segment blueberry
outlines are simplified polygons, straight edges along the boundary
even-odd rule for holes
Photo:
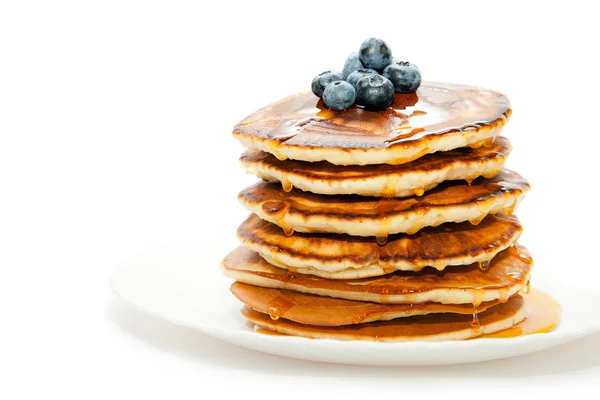
[[[356,104],[363,107],[368,110],[375,111],[385,110],[387,108],[392,105],[394,98],[394,85],[386,78],[380,75],[369,75],[357,81],[356,100]]]
[[[323,101],[327,107],[333,110],[340,111],[348,108],[353,105],[356,99],[356,92],[354,87],[346,81],[337,81],[328,85],[323,92]]]
[[[342,72],[342,75],[346,80],[350,74],[354,71],[359,69],[363,69],[365,68],[359,58],[358,52],[352,52],[348,57],[344,64]]]
[[[333,82],[338,81],[342,81],[344,80],[341,74],[337,72],[329,71],[325,71],[316,76],[313,80],[311,85],[312,91],[317,97],[322,97],[323,92],[327,85]]]
[[[374,38],[371,38],[364,41],[360,47],[359,56],[360,60],[366,68],[371,68],[381,72],[388,65],[389,65],[392,59],[392,54],[391,50],[383,40]]]
[[[390,65],[399,63],[403,63],[403,61],[395,57],[392,57],[392,61],[391,61]],[[420,70],[416,64],[412,63],[410,63],[412,66],[416,68],[420,73]]]
[[[371,69],[358,69],[350,74],[346,79],[347,82],[351,84],[355,89],[356,87],[356,83],[362,78],[369,75],[378,74],[377,70]]]
[[[421,84],[421,74],[419,68],[415,65],[408,62],[396,61],[384,69],[383,75],[393,83],[396,92],[401,93],[414,93]]]

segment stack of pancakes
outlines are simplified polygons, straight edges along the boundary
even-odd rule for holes
[[[241,313],[260,329],[314,338],[389,340],[428,340],[467,339],[511,328],[527,317],[521,292],[528,291],[532,260],[527,250],[517,242],[523,229],[513,212],[530,187],[527,181],[515,172],[502,168],[512,148],[507,138],[497,136],[512,112],[507,98],[498,93],[468,86],[424,83],[415,94],[396,94],[392,108],[376,113],[355,107],[341,112],[328,111],[313,93],[302,93],[282,100],[252,114],[237,125],[233,135],[249,148],[240,159],[242,168],[264,180],[240,192],[239,201],[253,213],[237,230],[243,246],[232,251],[221,264],[225,273],[237,281],[230,287],[233,294],[246,305]]]

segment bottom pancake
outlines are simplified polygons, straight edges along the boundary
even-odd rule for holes
[[[377,322],[343,326],[323,326],[305,325],[281,318],[274,320],[267,314],[260,313],[248,307],[242,308],[242,314],[252,322],[260,327],[285,334],[320,339],[354,340],[391,341],[423,341],[464,340],[509,329],[526,318],[526,313],[523,296],[517,295],[511,298],[505,303],[492,307],[479,315],[479,324],[474,327],[472,315],[448,314],[439,314],[396,319],[391,321]]]
[[[413,304],[385,304],[338,299],[284,290],[260,287],[237,282],[231,285],[230,291],[247,306],[264,314],[269,314],[272,319],[284,318],[288,320],[302,324],[326,326],[337,326],[379,321],[386,321],[398,318],[409,317],[440,313],[451,313],[472,315],[476,310],[481,313],[491,307],[500,304],[498,300],[483,303],[476,309],[470,304],[460,304],[456,305],[435,303]]]

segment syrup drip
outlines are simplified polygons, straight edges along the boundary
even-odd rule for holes
[[[505,215],[509,216],[513,215],[514,212],[517,206],[517,202],[516,201],[513,205],[505,209],[503,212]]]
[[[500,295],[498,300],[502,303],[506,303],[508,301],[509,297],[509,289],[507,288],[498,289],[500,290]]]
[[[483,301],[484,296],[485,294],[485,290],[479,290],[475,289],[474,292],[474,296],[473,305],[475,308],[476,309],[480,306]]]
[[[287,174],[283,173],[281,179],[282,187],[285,192],[291,192],[293,188],[293,186],[287,177]]]
[[[472,225],[476,226],[480,224],[483,219],[488,215],[484,213],[480,217],[473,219],[469,221]]]
[[[481,329],[481,325],[479,319],[478,313],[478,309],[479,308],[475,307],[473,313],[473,318],[471,323],[471,327],[476,330],[477,330]]]
[[[287,205],[283,201],[275,200],[271,200],[263,203],[261,207],[263,211],[274,219],[275,224],[279,226],[283,231],[286,236],[291,236],[294,234],[294,230],[286,225],[284,220],[285,216],[285,212]]]
[[[489,148],[493,146],[495,141],[495,137],[491,137],[486,139],[485,138],[482,142],[482,145],[487,148]]]
[[[391,219],[387,217],[383,217],[380,224],[378,233],[376,236],[376,240],[379,245],[386,245],[391,225]],[[377,210],[382,214],[387,211],[387,206],[392,203],[387,200],[383,199],[376,204]]]
[[[424,225],[423,223],[419,223],[415,221],[412,227],[405,232],[409,235],[413,235],[415,234],[424,227]]]
[[[414,155],[412,156],[405,157],[401,157],[397,158],[390,162],[389,163],[389,164],[394,165],[398,165],[407,163],[415,160],[429,153],[430,152],[429,148],[426,147]]]
[[[501,169],[496,169],[498,170],[489,171],[491,172],[486,172],[482,174],[485,178],[490,179],[497,175],[499,172],[500,174]]]
[[[469,147],[473,149],[478,149],[483,146],[483,141],[479,141],[471,144],[468,144],[468,148]]]
[[[278,258],[279,257],[275,255],[273,251],[271,253],[271,257],[276,264],[281,265],[286,265]],[[281,251],[280,249],[279,251]]]
[[[420,188],[418,189],[414,189],[414,194],[419,197],[424,195],[425,190]]]
[[[396,194],[396,187],[398,182],[400,178],[400,175],[393,175],[392,177],[388,178],[388,180],[382,191],[382,197],[394,197]]]
[[[384,236],[376,236],[376,240],[379,245],[385,245],[387,242],[388,236],[386,235]]]
[[[281,317],[291,308],[296,304],[286,297],[282,296],[278,296],[269,302],[268,307],[268,313],[272,320],[277,320]]]
[[[282,143],[276,140],[272,140],[268,142],[268,144],[270,151],[278,160],[283,161],[287,159],[288,158],[284,156],[279,152],[278,148],[279,148],[281,144]]]
[[[533,260],[531,256],[521,250],[521,247],[518,245],[512,245],[511,248],[513,251],[514,255],[520,259],[521,261],[530,264],[534,263],[533,262]]]
[[[397,270],[393,267],[384,267],[383,269],[385,274],[389,274],[394,272]]]
[[[488,269],[489,265],[489,261],[483,261],[485,262],[480,262],[478,263],[480,270],[484,271]]]

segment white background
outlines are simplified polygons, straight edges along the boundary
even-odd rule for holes
[[[206,253],[206,280],[223,282],[216,264],[235,242],[234,230],[247,213],[237,204],[236,194],[254,179],[238,171],[237,158],[242,149],[230,136],[234,123],[256,109],[289,94],[308,89],[313,76],[326,69],[340,69],[346,56],[368,36],[384,37],[397,57],[417,63],[426,80],[468,83],[502,91],[512,99],[514,114],[505,131],[515,146],[509,165],[531,180],[534,188],[517,213],[526,229],[522,240],[534,254],[539,268],[583,292],[599,291],[597,184],[600,82],[597,43],[600,32],[596,13],[582,3],[468,2],[349,2],[247,2],[107,1],[89,2],[0,2],[0,281],[2,398],[44,398],[54,392],[62,398],[218,398],[235,393],[241,398],[414,397],[470,395],[484,398],[552,392],[592,396],[600,384],[600,335],[537,354],[504,361],[452,367],[401,369],[325,365],[279,358],[241,349],[141,314],[114,297],[107,280],[114,268],[144,250],[179,241],[193,241]],[[103,297],[105,322],[99,321]]]

